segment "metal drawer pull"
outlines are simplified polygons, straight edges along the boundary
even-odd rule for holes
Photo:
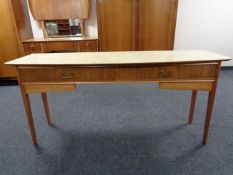
[[[61,79],[73,79],[73,77],[69,76],[71,77],[68,76],[64,77],[66,76],[62,76]]]
[[[72,75],[68,75],[62,74],[60,78],[65,80],[72,79],[75,77],[71,74]]]
[[[159,76],[164,78],[168,78],[173,76],[172,73],[173,72],[161,72],[160,71]]]

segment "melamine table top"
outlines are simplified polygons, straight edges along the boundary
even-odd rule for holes
[[[203,51],[193,50],[185,51],[141,51],[119,52],[91,52],[69,53],[55,53],[37,54],[33,54],[11,61],[10,61],[5,64],[12,65],[23,65],[27,66],[34,65],[111,65],[132,64],[142,64],[173,63],[187,63],[204,62],[223,61],[227,61],[232,59],[226,56],[215,53],[208,51]]]

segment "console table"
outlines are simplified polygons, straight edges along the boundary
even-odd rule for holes
[[[189,123],[192,123],[195,106],[196,97],[198,91],[208,91],[209,95],[202,143],[206,144],[213,109],[221,62],[230,60],[231,58],[207,51],[134,51],[130,52],[108,52],[68,53],[34,54],[23,57],[6,63],[8,65],[16,66],[17,74],[20,88],[26,112],[27,119],[32,139],[32,144],[37,144],[36,133],[33,120],[33,117],[30,105],[29,94],[34,93],[41,93],[48,124],[51,124],[51,118],[49,110],[48,102],[46,93],[63,91],[74,90],[77,84],[84,83],[117,83],[148,82],[159,82],[159,89],[184,90],[191,90],[192,94],[189,117]]]

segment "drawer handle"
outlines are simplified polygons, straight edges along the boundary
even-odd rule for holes
[[[61,79],[73,79],[73,77],[71,76],[62,76]]]
[[[62,74],[60,78],[64,80],[69,80],[74,78],[74,76],[72,75],[67,75],[63,74],[63,76]]]
[[[163,78],[168,78],[172,77],[172,72],[161,72],[160,71],[159,76]]]

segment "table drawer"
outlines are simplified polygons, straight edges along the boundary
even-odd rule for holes
[[[158,81],[158,82],[165,81],[172,81],[176,80],[180,81],[187,80],[214,80],[217,66],[217,64],[191,64],[183,65],[159,66],[136,66],[126,67],[118,66],[96,67],[76,67],[72,66],[68,67],[59,66],[55,67],[22,67],[18,68],[19,72],[22,82],[29,83],[44,83],[79,82],[128,82],[149,81],[153,82]]]
[[[158,78],[163,79],[171,79],[178,78],[178,74],[179,70],[178,66],[160,66],[162,67],[158,67],[158,73],[157,71],[158,75],[157,73]],[[184,66],[179,67],[181,68],[180,71],[182,71],[182,67]]]
[[[73,52],[75,51],[73,42],[45,42],[47,43],[42,43],[43,51],[45,53],[63,52]]]
[[[22,83],[56,83],[77,82],[110,82],[115,81],[115,73],[114,69],[108,68],[95,68],[69,67],[38,67],[34,68],[27,67],[23,68],[19,68],[18,70],[21,78]]]
[[[159,81],[180,80],[211,80],[215,78],[215,74],[217,66],[217,64],[179,64],[177,65],[171,65],[151,66],[125,67],[121,67],[116,69],[116,76],[118,81]]]
[[[181,79],[215,79],[216,77],[216,73],[218,66],[218,64],[216,63],[210,63],[208,64],[190,64],[178,65],[177,67],[177,71],[176,78]]]

